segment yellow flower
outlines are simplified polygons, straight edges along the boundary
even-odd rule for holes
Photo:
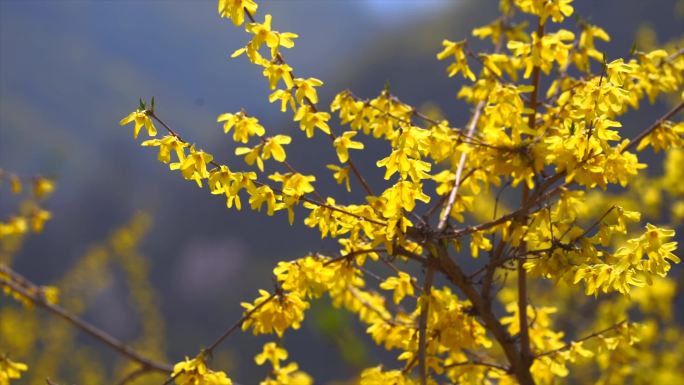
[[[270,14],[266,14],[263,23],[249,23],[245,29],[254,36],[250,44],[253,50],[258,50],[264,43],[271,49],[272,57],[275,59],[280,46],[287,48],[292,48],[294,44],[293,40],[299,36],[295,34],[288,32],[281,33],[276,31],[272,31],[271,26],[272,17]]]
[[[284,148],[281,146],[291,143],[291,137],[284,135],[278,135],[266,139],[264,143],[262,152],[264,160],[268,159],[272,156],[276,161],[281,162],[285,161],[286,155]]]
[[[273,342],[268,343],[264,344],[262,352],[255,356],[255,364],[262,366],[266,361],[270,361],[274,368],[280,368],[280,361],[288,359],[288,352],[277,344]]]
[[[303,103],[305,98],[314,104],[318,103],[318,96],[315,87],[319,87],[323,85],[323,83],[320,79],[312,78],[306,79],[298,78],[293,80],[296,88],[295,96],[298,103]]]
[[[439,60],[443,60],[451,56],[453,56],[455,60],[447,69],[449,78],[455,76],[458,72],[462,72],[463,76],[475,82],[475,74],[472,72],[467,63],[466,55],[463,49],[466,41],[454,42],[444,39],[442,43],[444,49],[436,55]]]
[[[553,21],[559,23],[563,21],[565,17],[569,17],[573,14],[574,10],[570,4],[574,0],[514,0],[516,6],[524,12],[537,15],[541,18],[541,23],[544,24],[547,18],[552,17]]]
[[[278,89],[272,93],[269,97],[269,102],[272,103],[280,99],[281,105],[280,112],[286,112],[288,105],[293,112],[296,108],[295,100],[290,90],[284,90]]]
[[[267,63],[264,68],[263,75],[268,78],[270,87],[272,89],[276,89],[278,82],[282,79],[286,86],[288,90],[294,87],[294,82],[292,76],[292,69],[289,65],[285,64],[277,64]]]
[[[4,355],[0,355],[0,385],[9,385],[12,379],[21,379],[21,372],[25,371],[29,368],[26,364],[18,362],[14,362]]]
[[[158,160],[164,163],[169,163],[171,160],[171,151],[175,152],[178,161],[181,162],[185,159],[185,153],[184,149],[188,146],[188,144],[179,140],[176,136],[168,135],[160,139],[153,139],[142,142],[141,145],[146,146],[159,147]]]
[[[152,137],[156,136],[157,132],[156,128],[148,115],[146,110],[136,110],[136,111],[123,118],[119,123],[122,126],[126,125],[132,122],[136,123],[135,124],[134,129],[134,138],[137,138],[141,129],[143,126],[146,128],[148,136]]]
[[[282,205],[276,203],[277,196],[273,190],[268,186],[263,185],[257,188],[253,191],[250,197],[249,201],[251,208],[260,211],[263,204],[266,203],[267,205],[267,215],[272,216],[276,210],[280,209]]]
[[[263,172],[264,168],[263,164],[263,160],[261,156],[261,150],[264,144],[260,144],[252,148],[246,147],[239,147],[235,149],[235,155],[241,156],[244,155],[244,159],[247,164],[251,166],[256,162],[258,169]]]
[[[242,303],[246,313],[251,311],[260,305],[243,324],[241,329],[246,330],[251,327],[254,335],[276,333],[280,338],[286,330],[290,328],[295,329],[299,328],[304,317],[304,312],[310,305],[295,293],[284,293],[273,298],[266,290],[259,290],[260,297],[253,304],[247,303]]]
[[[210,163],[213,159],[212,155],[202,151],[196,151],[192,145],[191,147],[188,156],[181,162],[171,164],[171,170],[179,169],[186,180],[193,180],[197,183],[198,187],[202,187],[202,179],[206,179],[210,176],[207,167],[207,163]]]
[[[355,131],[348,131],[343,133],[343,135],[338,137],[334,140],[333,144],[335,148],[339,159],[341,163],[347,162],[349,158],[349,149],[364,149],[364,144],[360,142],[353,141],[352,138],[358,133]]]
[[[325,167],[334,172],[333,176],[335,180],[338,184],[345,184],[345,188],[349,193],[351,191],[350,182],[350,176],[349,174],[350,170],[350,166],[342,167],[336,165],[330,164]]]
[[[55,188],[55,184],[53,180],[43,177],[37,177],[33,179],[33,193],[36,198],[42,199],[48,196],[53,192]]]
[[[51,218],[51,213],[43,209],[37,208],[30,214],[31,226],[33,232],[38,233],[42,232],[45,222]]]
[[[203,353],[199,353],[201,354],[192,359],[185,358],[185,360],[175,364],[173,370],[172,375],[175,379],[176,385],[232,385],[231,379],[227,377],[226,373],[219,371],[213,371],[209,369],[204,361]]]
[[[20,194],[22,190],[22,184],[20,179],[17,175],[11,174],[10,173],[9,179],[12,193],[16,194]],[[0,169],[0,180],[1,178],[3,173]]]
[[[417,159],[410,158],[404,149],[396,149],[389,156],[376,162],[377,167],[386,167],[384,178],[389,179],[397,171],[404,180],[408,175],[414,181],[429,178],[427,171],[430,171],[431,167],[430,163]]]
[[[414,296],[414,289],[412,285],[412,277],[408,274],[403,272],[399,272],[397,277],[390,277],[380,284],[380,288],[387,290],[394,290],[393,299],[394,303],[396,304],[400,303],[402,299],[406,296]]]
[[[302,105],[298,110],[294,117],[294,121],[299,121],[301,129],[306,132],[306,136],[309,138],[313,137],[315,128],[318,128],[327,134],[330,134],[330,129],[327,122],[330,118],[330,114],[325,112],[314,112],[310,106],[306,105]]]
[[[230,18],[234,25],[239,26],[243,24],[245,16],[245,12],[249,12],[250,14],[254,15],[257,10],[258,6],[253,0],[218,0],[218,12],[221,17]]]
[[[222,114],[217,118],[217,122],[225,122],[223,126],[226,135],[234,126],[233,140],[237,142],[247,143],[250,137],[255,135],[260,137],[264,135],[265,131],[264,127],[260,125],[257,118],[253,117],[247,116],[243,110],[235,114],[229,113]]]

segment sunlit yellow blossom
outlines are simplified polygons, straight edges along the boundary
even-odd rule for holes
[[[36,208],[33,212],[30,217],[31,221],[31,225],[32,231],[38,233],[42,231],[44,226],[44,223],[52,217],[51,213],[45,209]]]
[[[414,292],[414,289],[412,285],[412,277],[408,274],[403,272],[399,272],[397,277],[390,277],[380,284],[380,288],[387,290],[394,290],[393,299],[394,303],[396,304],[400,303],[402,299],[406,296],[413,296]]]
[[[258,365],[263,365],[266,361],[270,361],[272,366],[275,368],[280,368],[280,361],[286,360],[288,357],[288,352],[273,342],[268,343],[264,344],[262,352],[255,356],[255,363]]]
[[[260,297],[253,304],[247,303],[241,303],[247,312],[253,311],[252,315],[243,323],[242,328],[244,330],[251,328],[255,335],[262,334],[269,334],[275,332],[278,336],[282,336],[285,331],[290,328],[295,329],[299,328],[304,317],[304,311],[309,308],[309,303],[305,301],[297,295],[293,293],[285,293],[272,298],[270,294],[263,290],[259,290]]]
[[[273,137],[266,138],[263,146],[263,159],[269,159],[272,155],[275,160],[279,162],[283,162],[286,158],[286,154],[283,145],[291,143],[291,137],[284,135],[277,135]]]
[[[286,64],[267,64],[263,71],[264,76],[268,78],[270,87],[271,89],[275,89],[278,85],[281,79],[284,83],[288,90],[294,87],[294,82],[292,76],[292,68]]]
[[[267,214],[272,217],[273,213],[282,206],[276,203],[277,197],[274,191],[270,187],[266,186],[260,186],[254,190],[250,197],[249,202],[252,208],[259,211],[265,202],[267,206]]]
[[[210,163],[213,159],[212,155],[202,151],[196,151],[192,145],[187,156],[187,157],[181,161],[170,165],[172,170],[179,169],[185,179],[195,181],[199,187],[202,187],[202,180],[207,178],[210,176],[207,168],[207,163]]]
[[[313,137],[315,128],[318,128],[326,134],[330,134],[330,129],[327,123],[330,119],[330,114],[325,112],[314,112],[312,108],[308,105],[304,105],[299,107],[294,117],[294,120],[300,122],[300,128],[306,132],[306,136],[309,138]]]
[[[257,11],[258,5],[252,0],[218,0],[218,12],[221,17],[230,18],[234,24],[234,25],[239,26],[243,24],[245,17],[245,12],[248,12],[253,15]]]
[[[347,191],[351,191],[350,182],[350,170],[349,166],[342,167],[335,165],[331,164],[326,166],[329,170],[333,171],[333,176],[335,180],[338,184],[344,184]]]
[[[252,165],[256,162],[258,169],[263,172],[264,168],[262,154],[263,143],[251,148],[249,147],[237,147],[235,150],[235,155],[241,156],[244,155],[244,160],[248,165]]]
[[[137,138],[142,127],[144,126],[147,131],[148,136],[152,137],[156,136],[157,132],[156,128],[153,123],[146,110],[137,110],[120,120],[119,124],[123,126],[128,124],[134,122],[134,138]]]
[[[25,363],[15,362],[11,360],[3,354],[0,354],[0,385],[9,385],[11,380],[20,379],[22,374],[21,372],[27,371],[28,367]]]
[[[192,359],[184,358],[186,359],[174,365],[172,376],[175,378],[175,383],[179,385],[232,385],[232,381],[228,378],[224,372],[218,371],[213,371],[207,367],[202,354]]]
[[[42,199],[50,195],[54,191],[55,187],[54,181],[51,179],[43,177],[37,177],[33,179],[33,193],[38,199]]]
[[[334,140],[333,144],[335,148],[339,159],[341,163],[345,163],[349,158],[349,149],[357,149],[362,150],[364,147],[363,143],[354,141],[351,139],[358,133],[354,131],[348,131],[344,132],[342,136],[339,136]]]
[[[164,163],[169,163],[171,160],[171,153],[175,152],[177,161],[182,162],[185,158],[185,153],[184,149],[189,146],[188,144],[179,140],[176,136],[168,135],[160,139],[153,139],[142,142],[141,145],[146,146],[159,147],[158,160]]]
[[[264,127],[260,125],[257,118],[246,115],[244,111],[241,111],[235,114],[229,113],[222,114],[217,118],[217,122],[225,122],[223,126],[224,132],[227,134],[234,127],[233,140],[237,142],[247,143],[250,137],[255,135],[260,137],[264,135],[265,131]]]
[[[296,88],[295,94],[297,102],[301,104],[304,103],[305,97],[309,101],[314,104],[318,104],[318,96],[315,87],[319,87],[323,85],[323,83],[320,79],[312,78],[304,79],[298,78],[293,80]]]
[[[450,77],[455,76],[458,72],[462,72],[463,76],[473,81],[475,80],[475,74],[472,72],[467,63],[466,55],[463,49],[466,41],[454,42],[445,39],[442,43],[444,49],[436,55],[439,60],[443,60],[453,55],[455,62],[450,65],[447,70]]]
[[[562,22],[564,18],[572,15],[574,10],[571,4],[573,0],[514,0],[515,5],[520,8],[524,12],[534,14],[540,16],[542,25],[546,22],[547,18],[551,17],[554,22]]]

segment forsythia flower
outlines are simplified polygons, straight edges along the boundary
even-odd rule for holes
[[[298,103],[303,104],[305,98],[309,100],[312,104],[318,104],[318,99],[317,92],[315,87],[319,87],[323,85],[323,82],[321,80],[314,78],[304,79],[298,78],[293,80],[296,88],[295,96]]]
[[[354,131],[348,131],[342,134],[344,135],[338,137],[334,140],[333,144],[335,148],[339,159],[341,163],[345,163],[349,158],[349,149],[364,149],[363,143],[354,141],[351,139],[358,133]]]
[[[218,0],[218,11],[220,16],[223,17],[230,18],[234,24],[234,25],[239,26],[243,24],[245,17],[245,12],[248,12],[253,15],[257,11],[258,5],[252,0]]]
[[[276,136],[269,138],[265,140],[262,152],[263,154],[263,159],[269,159],[272,155],[275,160],[279,162],[283,162],[286,158],[286,154],[284,148],[281,146],[291,143],[291,137],[284,135],[276,135]]]
[[[38,199],[42,199],[50,195],[54,191],[55,187],[54,181],[50,179],[43,177],[36,177],[33,181],[33,193]]]
[[[306,105],[302,105],[298,110],[294,117],[294,121],[299,121],[301,129],[306,132],[306,136],[309,138],[313,137],[315,128],[318,128],[327,134],[330,134],[330,129],[327,123],[330,118],[330,114],[325,112],[314,112],[310,106]]]
[[[202,187],[202,180],[208,178],[210,175],[207,169],[207,163],[210,163],[213,159],[213,155],[200,151],[196,151],[192,145],[187,157],[177,163],[171,164],[171,170],[180,169],[182,174],[185,179],[189,180],[191,179],[195,181],[199,187]]]
[[[399,370],[383,371],[381,366],[366,369],[361,373],[359,385],[413,385],[418,383],[409,377],[403,371]]]
[[[251,327],[254,335],[276,333],[280,338],[288,328],[298,329],[304,317],[304,312],[310,305],[295,293],[285,293],[273,296],[264,290],[259,290],[260,297],[255,300],[254,304],[246,303],[242,303],[246,313],[252,312],[251,316],[242,324],[242,329],[246,330]]]
[[[380,288],[387,290],[394,290],[393,299],[394,303],[397,304],[406,296],[414,296],[414,289],[412,283],[412,277],[408,274],[403,272],[399,272],[397,277],[390,277],[380,284]]]
[[[334,171],[333,176],[335,180],[338,184],[345,184],[345,188],[349,193],[351,191],[350,182],[350,176],[349,174],[350,170],[350,166],[342,167],[330,164],[326,166],[329,170]]]
[[[192,359],[185,358],[185,360],[175,364],[172,375],[175,379],[176,385],[232,385],[232,381],[228,378],[224,372],[218,371],[219,372],[208,369],[204,360],[203,354],[200,355]]]
[[[438,60],[443,60],[451,56],[454,56],[455,62],[450,65],[447,70],[449,77],[455,76],[458,72],[462,72],[463,76],[473,81],[476,79],[474,74],[468,66],[465,53],[463,49],[466,41],[454,42],[445,39],[442,44],[444,48],[437,56]]]
[[[275,368],[280,368],[280,361],[286,360],[288,357],[288,352],[284,349],[280,347],[274,342],[270,342],[265,344],[264,344],[262,352],[255,356],[255,363],[258,365],[263,365],[266,361],[270,361],[272,366]]]
[[[222,114],[217,118],[217,122],[225,122],[223,126],[226,135],[234,126],[233,140],[237,142],[247,143],[250,137],[255,135],[260,137],[264,135],[265,131],[264,127],[260,125],[257,118],[253,117],[247,116],[243,110],[235,114],[229,113]]]
[[[270,87],[271,89],[275,89],[277,86],[279,81],[282,79],[286,86],[288,90],[294,87],[294,82],[292,76],[292,69],[289,65],[285,64],[269,64],[265,66],[263,71],[263,75],[268,78]]]
[[[135,122],[134,129],[134,138],[137,138],[141,129],[143,126],[146,128],[148,136],[152,137],[156,136],[157,132],[156,128],[145,110],[136,110],[136,111],[123,118],[119,123],[122,126],[126,125],[132,122]]]
[[[11,360],[4,355],[0,355],[0,385],[9,385],[11,380],[21,378],[21,372],[25,371],[29,368],[27,365],[19,362],[15,362]]]
[[[547,18],[551,17],[553,21],[559,23],[563,21],[565,17],[569,17],[573,14],[574,10],[570,4],[574,0],[514,0],[516,6],[524,12],[540,16],[542,25],[545,23]]]

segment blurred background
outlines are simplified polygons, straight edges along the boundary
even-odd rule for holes
[[[335,154],[328,141],[310,148],[294,122],[267,101],[268,87],[259,70],[243,57],[230,61],[229,54],[246,43],[249,36],[216,14],[216,1],[160,1],[0,0],[0,167],[23,175],[41,174],[57,178],[57,190],[47,205],[54,215],[42,234],[31,237],[15,259],[14,268],[39,284],[47,284],[60,278],[91,245],[104,241],[113,229],[127,222],[136,212],[146,211],[153,222],[140,248],[150,264],[151,278],[166,326],[166,354],[171,363],[195,353],[241,316],[240,301],[252,301],[258,288],[272,288],[271,270],[277,260],[290,260],[311,251],[336,252],[335,245],[324,241],[302,224],[302,215],[289,227],[285,214],[270,217],[247,210],[226,210],[223,198],[212,197],[156,160],[156,150],[141,148],[132,137],[132,128],[118,126],[119,120],[136,108],[138,98],[156,98],[157,114],[190,141],[239,169],[247,167],[233,155],[235,145],[216,122],[218,114],[244,109],[258,117],[270,133],[282,132],[293,136],[287,159],[304,173],[318,175],[317,187],[325,192],[339,191],[324,164],[335,162]],[[335,93],[348,88],[361,97],[374,97],[388,84],[395,95],[416,106],[437,105],[455,126],[463,126],[468,118],[466,106],[455,98],[461,80],[446,78],[445,64],[435,60],[443,38],[458,40],[469,37],[469,31],[496,17],[498,1],[355,0],[345,1],[260,1],[259,14],[274,14],[274,29],[299,33],[295,48],[284,53],[299,76],[320,78],[325,82],[321,100],[327,106]],[[317,303],[299,332],[288,333],[285,344],[303,369],[313,375],[318,383],[347,378],[354,368],[376,361],[362,331],[342,315],[331,314],[324,303]],[[579,0],[575,5],[577,14],[604,28],[614,39],[607,47],[609,59],[627,56],[640,27],[650,24],[661,42],[683,34],[683,16],[675,11],[675,0]],[[126,286],[115,281],[99,291],[83,317],[123,340],[134,338],[140,325],[131,312]],[[246,385],[257,383],[266,373],[251,360],[266,339],[237,334],[224,343],[216,359],[237,370],[236,379]],[[668,108],[655,104],[623,121],[628,130],[644,127]],[[372,156],[356,158],[371,176],[379,175]],[[346,335],[351,351],[340,352],[333,335]],[[0,196],[0,213],[4,216],[10,205]],[[386,147],[369,147],[386,152]],[[92,344],[86,336],[81,343]]]

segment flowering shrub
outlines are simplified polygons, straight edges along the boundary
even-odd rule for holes
[[[162,119],[153,99],[121,120],[121,125],[134,124],[134,138],[143,130],[150,137],[141,146],[158,148],[158,160],[212,194],[224,197],[228,209],[264,210],[267,215],[286,215],[291,223],[300,218],[309,227],[340,242],[338,255],[315,253],[279,263],[273,271],[276,283],[273,291],[261,290],[254,301],[243,303],[244,315],[212,344],[171,367],[115,345],[143,371],[160,371],[180,385],[230,384],[241,375],[208,368],[212,351],[237,330],[274,336],[254,361],[273,368],[261,385],[311,384],[314,380],[292,361],[278,337],[301,325],[312,300],[326,295],[335,307],[357,314],[374,343],[396,354],[396,363],[364,369],[354,381],[362,385],[399,384],[554,384],[562,380],[608,384],[684,382],[680,370],[684,349],[679,326],[670,321],[674,282],[667,277],[673,263],[678,263],[674,230],[684,219],[683,122],[674,120],[683,107],[684,51],[680,49],[633,50],[627,58],[609,59],[596,46],[611,39],[603,29],[578,18],[574,32],[557,26],[575,14],[571,0],[501,0],[501,17],[472,32],[475,37],[492,41],[492,51],[473,53],[467,40],[445,40],[437,59],[446,61],[448,77],[462,76],[470,81],[457,95],[473,107],[464,127],[427,115],[383,89],[375,99],[361,99],[348,89],[337,94],[329,107],[321,105],[318,95],[322,80],[298,76],[285,60],[285,50],[294,48],[297,34],[277,31],[271,14],[261,16],[254,0],[218,0],[218,14],[244,30],[251,39],[231,56],[244,57],[261,69],[272,91],[268,98],[297,124],[306,138],[327,135],[340,163],[328,165],[331,175],[308,175],[287,161],[287,148],[296,139],[270,130],[244,110],[221,114],[217,120],[237,144],[235,155],[243,156],[246,166],[225,164],[195,143],[190,143]],[[623,132],[620,118],[626,113],[663,95],[675,100],[673,108],[632,137]],[[387,142],[388,152],[378,156],[375,165],[383,170],[387,188],[374,192],[354,158],[372,140]],[[0,276],[4,291],[25,302],[59,310],[40,290],[22,285],[17,275],[4,266]],[[325,196],[316,191],[315,181],[330,177],[347,189],[361,189],[366,197],[353,204],[338,204],[349,196]],[[647,176],[637,153],[648,148],[666,153],[663,176]],[[0,362],[0,385],[18,376],[26,367],[3,358]],[[9,234],[22,226],[3,222],[0,234]],[[385,276],[368,272],[369,264],[386,268]],[[516,197],[517,205],[501,199],[503,192]]]

